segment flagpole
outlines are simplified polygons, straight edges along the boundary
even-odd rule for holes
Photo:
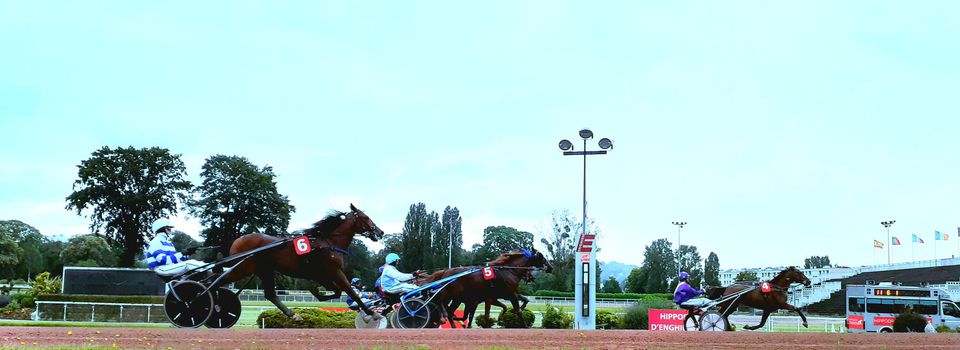
[[[915,253],[914,255],[915,247],[915,240],[912,236],[911,238],[911,262],[915,262]]]

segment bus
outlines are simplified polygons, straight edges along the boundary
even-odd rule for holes
[[[854,333],[871,332],[888,333],[893,331],[893,324],[895,317],[908,308],[926,317],[928,322],[936,327],[945,326],[955,329],[960,326],[960,308],[950,299],[948,294],[942,290],[925,287],[916,287],[895,285],[887,283],[877,285],[848,285],[846,291],[846,317],[847,331]]]

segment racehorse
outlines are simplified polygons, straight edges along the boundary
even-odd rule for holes
[[[723,316],[729,316],[740,304],[763,310],[762,318],[758,326],[744,326],[748,330],[754,330],[764,326],[770,313],[780,309],[797,312],[802,319],[804,328],[809,326],[805,316],[799,308],[791,305],[787,302],[787,292],[792,283],[801,283],[808,288],[812,283],[800,270],[792,266],[781,272],[769,282],[771,291],[765,293],[760,286],[736,299],[720,303],[720,310],[725,310]],[[721,297],[728,295],[753,287],[749,285],[735,284],[722,289]],[[708,294],[715,294],[715,288]]]
[[[323,296],[315,289],[309,290],[317,299],[322,301],[340,297],[342,292],[346,292],[366,313],[376,319],[382,317],[369,309],[353,289],[343,271],[347,250],[356,233],[375,241],[381,239],[385,233],[365,214],[351,203],[349,213],[335,211],[316,223],[310,228],[303,231],[304,235],[310,238],[311,251],[303,255],[294,254],[293,243],[289,241],[278,246],[258,253],[231,269],[223,279],[220,285],[232,282],[251,275],[257,275],[263,284],[264,296],[287,316],[297,320],[303,319],[287,308],[277,297],[275,286],[274,271],[293,277],[313,280],[336,294],[332,296]],[[271,244],[284,239],[278,237],[261,234],[249,234],[235,239],[230,248],[231,256]]]
[[[519,285],[522,280],[531,278],[534,269],[542,269],[547,272],[552,271],[552,267],[540,252],[524,250],[520,252],[503,253],[494,260],[486,264],[494,269],[494,277],[490,280],[486,280],[481,273],[464,276],[452,283],[438,295],[441,306],[451,320],[467,320],[467,325],[472,324],[477,306],[483,301],[486,305],[486,316],[489,317],[490,305],[496,305],[502,308],[502,312],[507,312],[507,307],[498,300],[502,298],[510,301],[515,312],[522,317],[522,309],[526,306],[528,299],[517,292]],[[440,271],[440,278],[453,275],[470,268],[457,268]],[[456,319],[453,313],[461,303],[465,304],[464,318]]]

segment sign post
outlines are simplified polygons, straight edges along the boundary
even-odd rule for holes
[[[577,329],[585,329],[590,330],[595,329],[596,323],[596,270],[595,251],[596,235],[592,234],[581,234],[578,240],[576,251],[578,258],[575,264],[576,268],[575,275],[575,303],[576,307],[574,320]]]

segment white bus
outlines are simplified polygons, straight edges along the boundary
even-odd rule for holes
[[[948,294],[942,290],[923,287],[915,287],[886,284],[879,285],[848,285],[846,291],[846,322],[848,332],[874,332],[885,333],[893,331],[893,322],[896,316],[908,307],[925,317],[934,326],[947,326],[954,329],[960,326],[960,308],[950,299]]]

